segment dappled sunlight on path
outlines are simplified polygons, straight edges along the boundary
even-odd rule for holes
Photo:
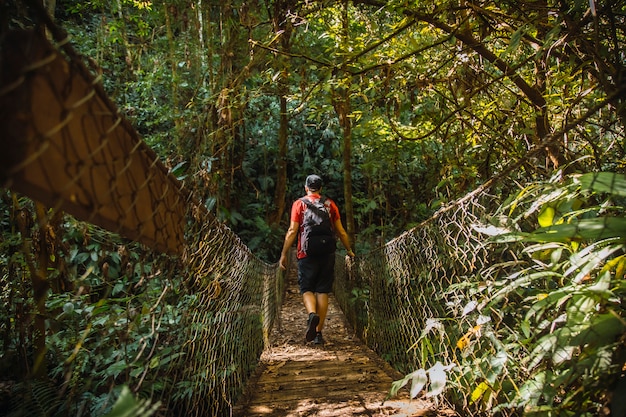
[[[234,416],[392,416],[413,416],[438,415],[432,403],[421,400],[409,400],[407,391],[403,391],[395,398],[385,401],[392,382],[402,376],[378,357],[359,340],[346,325],[344,317],[331,295],[329,311],[324,331],[325,345],[305,344],[304,337],[306,315],[297,287],[294,267],[290,273],[279,325],[273,331],[270,338],[271,345],[262,356],[257,374],[251,379],[244,397],[234,410]]]

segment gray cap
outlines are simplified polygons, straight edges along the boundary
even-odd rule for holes
[[[317,175],[313,174],[314,175],[309,175],[306,179],[306,180],[305,184],[308,189],[312,191],[317,191],[321,189],[323,185],[323,181],[321,177]]]

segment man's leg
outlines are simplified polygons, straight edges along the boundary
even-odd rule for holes
[[[308,258],[298,259],[298,280],[304,306],[308,314],[307,325],[305,336],[305,341],[310,342],[315,338],[320,318],[317,312],[317,305],[315,294],[312,289],[315,287],[315,279],[317,274],[318,268],[315,262]]]
[[[317,313],[320,317],[320,322],[317,327],[317,331],[322,332],[327,314],[329,302],[329,294],[332,290],[334,279],[335,253],[333,253],[320,258],[320,267],[315,292]]]
[[[320,320],[320,316],[316,312],[317,307],[316,304],[316,295],[312,292],[308,291],[303,294],[303,301],[308,314],[307,329],[305,335],[305,340],[308,342],[312,341],[316,336],[318,327]]]
[[[317,313],[319,316],[319,312],[317,310],[317,303],[316,296],[313,292],[309,291],[302,293],[303,301],[303,303],[308,314],[309,313]]]
[[[324,326],[325,319],[327,315],[329,300],[329,293],[316,293],[315,295],[317,312],[320,318],[319,323],[317,327],[317,332],[321,332]]]

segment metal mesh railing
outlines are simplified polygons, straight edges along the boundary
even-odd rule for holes
[[[454,345],[467,329],[456,317],[465,302],[463,295],[449,291],[452,286],[474,278],[475,274],[491,265],[495,255],[485,244],[485,236],[472,229],[471,225],[476,223],[485,215],[483,206],[472,200],[465,202],[396,238],[380,249],[368,254],[364,259],[358,258],[346,265],[346,273],[339,267],[337,273],[336,292],[355,328],[367,344],[402,372],[408,373],[430,362],[455,360],[450,355],[447,348]],[[424,329],[434,326],[439,330],[443,324],[450,324],[445,331],[428,338],[428,343],[437,346],[430,346],[427,351],[422,351],[415,345]]]
[[[135,131],[117,111],[101,89],[97,78],[92,76],[80,60],[73,59],[49,43],[43,34],[35,30],[10,31],[4,36],[0,98],[0,122],[4,130],[0,144],[5,151],[0,158],[0,181],[15,190],[29,195],[50,207],[61,209],[78,217],[147,244],[156,249],[175,254],[183,247],[185,209],[190,198],[175,179],[167,176],[167,171],[152,150],[140,140]],[[66,51],[73,51],[65,44]],[[58,39],[63,43],[68,39]]]
[[[413,395],[442,396],[462,415],[521,415],[551,411],[560,415],[571,413],[592,416],[612,409],[619,411],[624,403],[612,393],[624,366],[622,340],[626,330],[623,284],[625,259],[626,222],[622,207],[614,202],[623,195],[624,176],[610,173],[573,176],[525,188],[509,203],[500,202],[484,191],[464,199],[364,257],[337,263],[336,297],[358,334],[374,351],[408,376],[394,386],[411,385]]]
[[[3,186],[38,200],[50,209],[38,212],[39,224],[21,228],[14,243],[6,242],[4,249],[19,255],[31,239],[44,244],[30,246],[34,255],[4,257],[1,266],[3,288],[9,288],[18,280],[24,282],[22,295],[8,290],[3,296],[7,310],[4,317],[22,317],[3,329],[3,351],[20,350],[20,343],[29,343],[18,335],[33,321],[37,340],[37,319],[56,315],[60,328],[49,334],[45,350],[49,371],[65,381],[60,399],[43,401],[60,415],[79,415],[90,409],[95,416],[107,409],[115,393],[113,388],[126,383],[138,395],[151,397],[167,415],[227,415],[256,365],[278,314],[282,292],[282,274],[277,267],[257,259],[229,229],[216,220],[165,168],[103,93],[98,81],[75,53],[58,27],[47,22],[57,44],[53,44],[38,30],[11,31],[2,35],[0,85],[0,181]],[[81,239],[91,250],[82,254],[56,213],[64,212],[146,245],[134,251],[144,254],[139,258],[130,258],[127,249],[130,242],[87,226]],[[5,192],[2,199],[9,203],[10,223],[16,225],[18,216],[35,217],[35,210],[16,196]],[[16,395],[23,397],[17,408],[35,404],[54,390],[40,388]],[[58,293],[43,295],[57,280],[67,282],[73,289],[68,296]],[[66,272],[60,277],[46,274],[50,267]],[[62,337],[76,344],[64,352]],[[35,294],[35,302],[23,302],[29,293]],[[71,327],[85,326],[81,333]],[[47,247],[51,256],[41,256]]]

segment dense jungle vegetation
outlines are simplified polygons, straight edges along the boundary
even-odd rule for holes
[[[553,243],[527,250],[556,277],[531,313],[536,315],[580,301],[577,285],[597,273],[601,303],[592,305],[608,319],[613,307],[624,300],[625,230],[619,222],[608,235],[589,232],[583,244],[565,229],[549,238],[525,235],[530,218],[536,227],[562,223],[578,217],[623,218],[623,189],[588,185],[584,200],[563,177],[603,171],[614,184],[622,184],[626,158],[626,1],[590,0],[446,0],[420,1],[178,0],[148,1],[134,0],[46,1],[56,23],[71,35],[71,41],[101,77],[106,92],[173,173],[258,256],[271,263],[278,259],[292,201],[303,193],[304,178],[315,171],[325,178],[324,193],[338,202],[346,228],[361,255],[381,245],[482,186],[489,185],[495,200],[503,202],[497,218],[522,233],[518,241]],[[38,231],[41,206],[11,191],[3,190],[0,206],[2,293],[0,374],[13,381],[32,372],[47,372],[52,380],[86,379],[80,409],[72,409],[74,415],[97,415],[110,410],[112,386],[119,395],[123,380],[143,377],[132,391],[146,394],[160,390],[159,381],[144,380],[148,368],[165,367],[175,353],[167,351],[129,370],[120,356],[140,356],[151,340],[150,325],[104,334],[131,299],[146,306],[161,294],[162,276],[143,283],[157,258],[133,243],[123,244],[93,226],[60,215],[52,217],[50,229]],[[623,362],[623,314],[616,323],[602,323],[612,329],[590,357],[606,359],[611,346],[611,367],[603,368],[595,362],[576,374],[540,373],[556,387],[554,397],[566,378],[595,376],[581,391],[593,391],[604,372],[611,373],[610,387],[617,385]],[[32,289],[33,262],[47,269],[50,283],[46,307],[55,318],[48,325],[47,369],[38,368],[39,354]],[[32,25],[28,2],[8,1],[0,4],[2,31]],[[493,309],[507,309],[500,302],[511,294],[524,300],[526,282],[519,282],[513,281],[491,300]],[[104,335],[90,348],[96,359],[79,356],[85,328],[99,328]],[[529,405],[552,403],[529,388],[511,408],[522,411]],[[33,261],[30,254],[43,242],[56,242],[63,254]],[[581,399],[590,411],[605,410],[609,401],[604,384],[599,394]],[[182,313],[174,308],[157,308],[174,330]],[[77,300],[78,281],[99,289]],[[531,330],[529,325],[513,343],[526,348]],[[540,338],[532,361],[553,361],[539,354],[547,341]],[[607,265],[586,266],[592,254]],[[546,407],[530,410],[537,415],[551,415]],[[589,317],[576,313],[568,319],[583,322]],[[146,286],[139,297],[130,293],[140,284]],[[124,270],[130,259],[138,263],[134,270]],[[563,253],[574,256],[585,248],[577,263]],[[475,395],[487,398],[487,386]],[[563,282],[575,271],[573,282]],[[129,348],[121,339],[135,341]]]
[[[511,164],[526,158],[507,183],[534,181],[570,164],[574,170],[619,170],[623,161],[624,141],[620,130],[624,123],[622,4],[571,2],[437,2],[427,5],[368,1],[334,2],[153,2],[119,0],[115,2],[56,1],[55,15],[78,48],[102,73],[106,90],[144,138],[211,209],[239,234],[254,252],[274,262],[292,201],[303,192],[303,180],[309,172],[321,172],[327,181],[326,193],[340,201],[348,232],[360,245],[380,244],[505,170]]]

